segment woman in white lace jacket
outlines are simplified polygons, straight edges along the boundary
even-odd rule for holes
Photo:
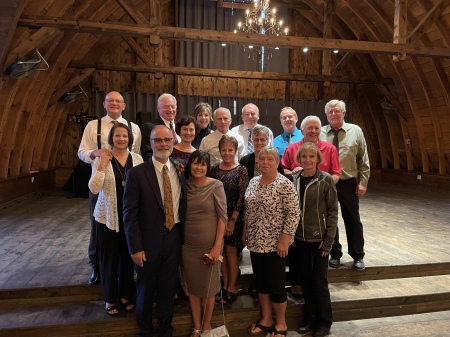
[[[143,162],[142,156],[129,151],[128,146],[133,143],[133,134],[126,124],[118,123],[112,127],[107,141],[112,147],[113,151],[103,151],[101,155],[95,159],[89,184],[91,192],[99,195],[94,213],[97,229],[97,246],[103,297],[105,301],[105,309],[109,315],[117,315],[119,311],[118,303],[122,306],[125,311],[130,311],[134,309],[134,305],[132,301],[133,287],[133,263],[129,253],[125,236],[123,220],[123,209],[122,202],[127,170]]]

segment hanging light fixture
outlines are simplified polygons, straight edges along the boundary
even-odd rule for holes
[[[286,35],[288,34],[288,28],[283,26],[283,20],[277,20],[276,9],[270,7],[269,0],[253,0],[253,9],[247,9],[245,12],[245,22],[238,22],[237,27],[234,31],[235,33],[240,32],[251,34],[255,34],[279,36]],[[258,56],[262,62],[265,58],[270,59],[272,56],[273,48],[265,47],[247,46],[253,56],[258,55]]]

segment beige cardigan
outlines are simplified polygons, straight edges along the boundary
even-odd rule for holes
[[[99,194],[97,202],[93,214],[96,221],[105,225],[110,229],[119,232],[119,222],[117,208],[117,200],[115,179],[111,162],[107,164],[104,171],[99,171],[98,168],[100,164],[100,158],[97,157],[92,168],[92,174],[88,184],[90,191],[94,194]],[[133,167],[144,162],[140,155],[130,151],[132,157]]]

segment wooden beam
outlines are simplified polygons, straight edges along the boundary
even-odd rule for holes
[[[406,44],[407,24],[407,0],[395,0],[394,23],[394,27],[393,44]],[[393,61],[406,60],[406,53],[403,52],[393,56]]]
[[[65,94],[78,85],[84,80],[88,77],[92,75],[95,71],[98,71],[96,69],[91,67],[92,68],[85,68],[81,70],[74,76],[62,87],[53,94],[49,102],[49,106],[50,106],[58,102],[59,99]]]
[[[48,42],[63,33],[60,29],[52,27],[45,27],[41,28],[27,39],[27,40],[19,44],[8,56],[4,65],[5,69],[11,64],[19,59],[23,57],[35,49],[44,46]]]
[[[139,24],[85,20],[76,20],[64,18],[28,16],[23,16],[19,21],[19,25],[36,28],[43,27],[55,27],[65,30],[95,34],[122,35],[141,37],[147,37],[151,35],[156,35],[164,39],[203,42],[227,43],[231,44],[246,45],[250,43],[257,46],[278,47],[301,49],[306,46],[311,50],[331,50],[338,49],[342,52],[349,52],[383,54],[403,54],[427,57],[450,58],[450,49],[426,46],[413,46],[406,44],[399,44],[380,42],[347,40],[289,36],[273,36],[208,30],[165,26],[158,26]]]
[[[165,66],[143,65],[101,63],[91,64],[80,62],[71,62],[68,67],[77,68],[95,68],[101,70],[149,73],[160,72],[165,74],[193,76],[212,77],[238,78],[245,79],[281,80],[290,81],[313,82],[322,82],[327,81],[335,83],[354,83],[358,84],[367,83],[380,83],[390,85],[394,84],[393,80],[389,78],[367,78],[361,77],[355,78],[351,78],[339,76],[315,75],[297,74],[288,73],[266,72],[241,71],[233,70],[206,69],[200,68],[175,67]]]
[[[144,64],[148,65],[152,65],[153,63],[148,55],[146,54],[135,40],[134,38],[126,36],[123,36],[123,38],[127,43],[133,50],[144,63]]]
[[[4,62],[7,57],[14,35],[17,25],[17,24],[26,2],[25,0],[2,0],[1,4],[0,17],[0,65],[4,66]],[[9,65],[8,63],[3,70]]]
[[[334,0],[327,0],[324,4],[324,16],[323,39],[331,39],[333,30],[332,21],[334,10]],[[331,50],[322,50],[322,75],[331,75]]]
[[[450,4],[450,0],[439,0],[425,15],[416,27],[411,31],[407,37],[407,42],[414,45],[418,42],[425,33],[431,26],[433,24],[437,21],[443,12]]]
[[[149,23],[148,21],[142,13],[136,9],[136,6],[131,3],[127,0],[116,0],[116,1],[122,8],[132,20],[136,23]]]

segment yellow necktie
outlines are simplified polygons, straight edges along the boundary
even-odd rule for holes
[[[174,224],[173,201],[172,198],[172,192],[170,180],[168,173],[168,169],[166,165],[164,165],[163,170],[163,177],[164,199],[164,204],[166,219],[165,226],[170,230],[173,228]]]

